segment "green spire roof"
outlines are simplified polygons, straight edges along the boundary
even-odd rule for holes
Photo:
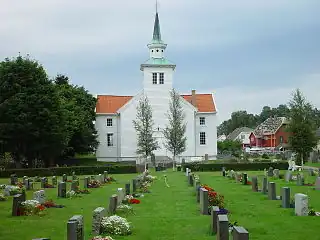
[[[158,12],[156,12],[155,20],[154,25],[153,37],[152,42],[155,43],[162,43],[161,36],[160,28],[160,24],[159,19]]]

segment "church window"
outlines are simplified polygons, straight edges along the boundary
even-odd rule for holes
[[[200,145],[205,145],[206,143],[206,133],[204,132],[200,132]]]
[[[205,125],[205,117],[200,117],[199,120],[200,121],[200,125]]]
[[[161,51],[164,52],[164,50]]]
[[[113,146],[113,133],[108,133],[107,136],[107,146]]]
[[[159,84],[164,84],[164,73],[159,73]]]
[[[153,84],[157,84],[157,73],[152,73],[152,82]]]
[[[113,123],[112,118],[107,118],[107,126],[110,127],[114,124]]]
[[[159,52],[159,49],[155,50],[158,52]]]

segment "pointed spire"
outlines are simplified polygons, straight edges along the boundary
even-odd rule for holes
[[[156,12],[155,20],[154,25],[153,38],[153,42],[160,42],[158,43],[162,42],[161,38],[160,25],[158,12]]]

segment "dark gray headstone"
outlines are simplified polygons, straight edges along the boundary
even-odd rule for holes
[[[83,216],[79,215],[74,215],[73,217],[68,220],[67,227],[67,240],[84,240],[84,227]]]
[[[12,174],[11,176],[10,174],[10,184],[12,185],[16,185],[16,184],[18,181],[17,175],[16,174]]]
[[[209,214],[208,209],[208,190],[207,190],[204,188],[200,188],[200,213],[204,215],[208,215]]]
[[[276,183],[274,182],[269,182],[268,187],[268,199],[271,200],[277,200],[276,191]]]
[[[234,226],[233,229],[232,233],[233,237],[233,240],[249,240],[249,235],[248,231],[244,228],[240,226]]]
[[[66,196],[66,182],[60,182],[58,185],[58,197],[65,198]]]
[[[304,176],[302,174],[298,173],[297,176],[297,185],[299,186],[303,186],[304,184]]]
[[[41,188],[45,188],[46,183],[46,179],[47,178],[43,177],[41,179]]]
[[[219,207],[217,206],[212,206],[211,211],[211,232],[212,234],[216,234],[217,232],[217,225],[218,215]]]
[[[243,185],[247,185],[248,176],[247,173],[243,173],[242,176],[242,183]]]
[[[67,175],[65,174],[63,174],[62,178],[62,182],[67,182]]]
[[[229,240],[229,225],[228,216],[226,215],[218,215],[217,226],[217,240]]]
[[[109,215],[114,215],[116,211],[117,205],[117,198],[118,198],[116,194],[114,194],[110,197],[109,201],[109,205],[108,210]]]
[[[125,191],[126,195],[130,195],[130,183],[126,183],[125,186]]]
[[[201,189],[200,182],[196,189],[196,202],[199,203],[200,203],[200,187]]]
[[[23,196],[22,194],[18,194],[13,196],[12,211],[12,216],[17,216],[19,215],[19,211],[20,211],[21,204],[23,201]]]
[[[189,186],[193,186],[194,179],[193,178],[193,174],[191,174],[188,176],[188,180]]]
[[[32,188],[32,184],[30,180],[31,179],[25,178],[23,180],[24,185],[26,190],[31,190]]]
[[[134,179],[132,181],[132,192],[135,193],[136,193],[137,189],[137,181],[138,180]]]
[[[262,187],[261,191],[263,194],[267,194],[268,182],[267,178],[268,177],[264,176],[262,182]]]
[[[290,188],[288,187],[282,187],[281,192],[282,208],[290,208]]]
[[[252,191],[257,192],[258,190],[258,180],[256,176],[253,176],[251,180],[252,182]]]
[[[101,222],[103,217],[105,216],[106,212],[105,208],[101,207],[97,207],[93,212],[92,227],[92,235],[95,236],[100,235],[101,231]]]
[[[271,166],[268,170],[268,174],[267,172],[268,177],[273,177],[273,169]]]
[[[89,177],[85,177],[84,180],[84,188],[88,188],[89,182],[90,182],[90,178]]]

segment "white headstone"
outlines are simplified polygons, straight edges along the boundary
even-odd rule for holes
[[[298,216],[307,216],[309,211],[308,206],[308,196],[304,194],[298,193],[296,194],[295,195],[295,214]]]
[[[35,192],[34,191],[33,196],[34,200],[36,200],[41,204],[45,203],[46,199],[45,195],[45,191],[44,190],[40,190]]]
[[[190,175],[189,174],[189,168],[186,168],[186,176]]]
[[[316,190],[320,190],[320,177],[317,177],[315,184],[315,188]]]
[[[117,191],[117,197],[118,195],[117,200],[117,204],[120,205],[124,199],[125,197],[125,192],[123,188],[118,188]]]
[[[10,192],[11,186],[9,185],[5,187],[4,192],[4,196],[10,196]]]

